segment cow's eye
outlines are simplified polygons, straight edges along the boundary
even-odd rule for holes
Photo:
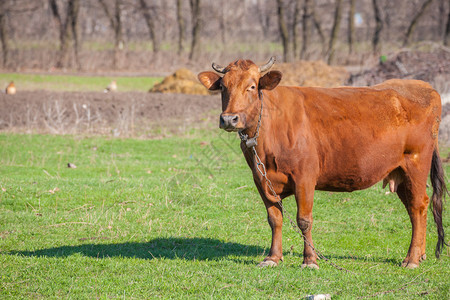
[[[248,89],[248,91],[252,91],[256,89],[256,86],[255,85],[251,85]]]

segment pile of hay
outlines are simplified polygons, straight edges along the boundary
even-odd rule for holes
[[[280,85],[293,86],[308,86],[333,87],[342,86],[349,77],[349,73],[342,67],[329,66],[324,61],[298,61],[291,63],[284,63],[278,64],[276,63],[272,69],[281,71],[283,75]]]
[[[161,83],[155,84],[153,88],[148,91],[150,92],[171,93],[175,93],[197,95],[209,95],[208,90],[198,81],[196,76],[188,69],[183,68],[178,70],[171,75],[166,77]]]

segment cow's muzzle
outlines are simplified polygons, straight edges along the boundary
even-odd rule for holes
[[[221,114],[220,116],[220,120],[219,127],[227,131],[236,131],[240,129],[241,128],[238,128],[240,122],[240,118],[238,114]]]

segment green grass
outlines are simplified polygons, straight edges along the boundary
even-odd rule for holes
[[[320,270],[301,270],[302,255],[301,238],[286,223],[283,230],[284,262],[277,268],[260,269],[255,266],[267,255],[270,242],[270,232],[263,203],[257,194],[250,172],[239,150],[236,135],[216,131],[184,138],[180,137],[157,140],[116,139],[91,137],[1,134],[0,142],[0,299],[38,299],[66,298],[70,299],[115,298],[128,299],[181,298],[298,299],[311,294],[328,293],[335,299],[355,299],[359,297],[385,297],[391,299],[414,299],[424,295],[430,299],[447,299],[450,292],[450,259],[447,247],[440,261],[433,256],[436,239],[436,229],[430,213],[428,220],[427,250],[428,258],[418,269],[409,270],[398,267],[408,249],[410,238],[410,223],[405,209],[396,195],[386,195],[379,184],[365,191],[350,193],[317,192],[315,198],[313,235],[318,249],[335,263],[353,271],[347,274],[319,261]],[[290,215],[295,216],[295,201],[291,198],[284,201]],[[444,213],[445,230],[450,233],[450,213]],[[67,169],[67,162],[75,164],[77,169]]]
[[[23,90],[42,90],[65,91],[103,91],[108,84],[113,80],[116,80],[118,87],[118,91],[148,91],[156,83],[163,79],[160,77],[125,77],[109,76],[105,77],[99,76],[85,76],[63,75],[46,75],[32,74],[10,73],[0,73],[0,88],[5,88],[10,81],[14,81],[18,91]]]

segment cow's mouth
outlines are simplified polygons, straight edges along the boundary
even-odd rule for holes
[[[228,132],[236,132],[240,130],[239,128],[233,127],[229,127],[225,128],[220,128]]]

